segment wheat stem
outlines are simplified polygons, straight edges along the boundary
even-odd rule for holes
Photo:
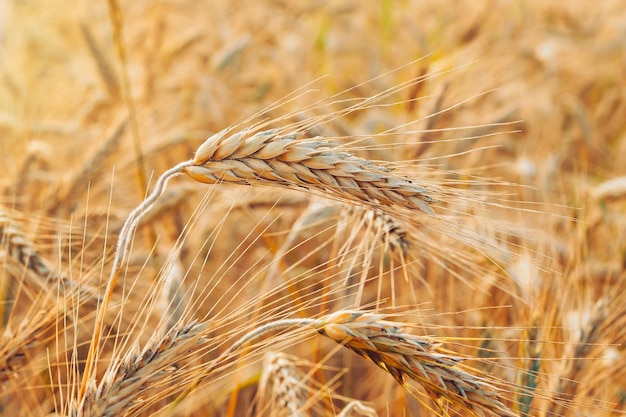
[[[91,342],[79,393],[79,398],[85,394],[88,380],[92,377],[92,366],[97,360],[99,343],[105,315],[112,295],[116,285],[123,262],[126,258],[133,233],[142,217],[154,204],[158,198],[165,191],[168,181],[181,172],[185,167],[190,165],[193,161],[185,161],[168,170],[159,177],[151,194],[129,214],[120,232],[118,239],[110,276],[108,280],[102,305],[99,308],[95,323],[94,330]]]

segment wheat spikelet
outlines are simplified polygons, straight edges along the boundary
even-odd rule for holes
[[[382,315],[348,311],[340,311],[318,319],[313,325],[319,332],[363,357],[370,360],[393,376],[404,387],[408,379],[418,382],[433,399],[443,398],[476,415],[509,416],[515,415],[501,400],[500,395],[493,386],[483,379],[469,373],[458,367],[462,359],[440,351],[441,343],[430,339],[405,333],[394,323],[382,320]]]
[[[36,368],[33,363],[36,356],[32,351],[41,348],[40,342],[46,332],[50,330],[56,318],[54,314],[47,313],[43,311],[39,311],[21,320],[16,329],[11,326],[6,326],[0,338],[0,384],[22,373],[28,368]],[[38,364],[39,368],[44,368],[45,364]]]
[[[435,202],[431,191],[417,185],[409,178],[394,174],[390,169],[374,162],[363,159],[346,152],[330,148],[329,142],[321,138],[301,139],[302,131],[282,134],[275,130],[262,131],[253,134],[252,130],[243,130],[235,134],[229,134],[231,129],[225,129],[208,139],[197,149],[191,165],[183,168],[184,172],[197,181],[212,184],[223,182],[243,184],[266,184],[316,192],[343,200],[365,204],[371,207],[402,207],[413,210],[417,209],[425,213],[434,214],[429,204]]]
[[[405,256],[408,252],[410,242],[407,236],[408,231],[399,220],[381,210],[377,209],[364,210],[352,209],[356,214],[362,216],[365,221],[369,225],[368,229],[372,231],[375,236],[383,243],[385,250],[390,249],[392,252],[401,251]]]
[[[32,244],[24,235],[8,213],[0,207],[0,242],[2,245],[0,248],[10,257],[14,259],[22,265],[39,275],[45,277],[51,274],[50,270],[34,248]]]
[[[569,359],[563,362],[561,369],[557,371],[558,375],[558,382],[550,402],[548,415],[562,415],[566,409],[574,404],[579,407],[589,407],[591,404],[576,404],[576,400],[584,399],[586,397],[578,398],[576,395],[581,385],[578,380],[584,368],[589,365],[584,361],[590,357],[595,344],[599,341],[607,321],[607,317],[609,313],[608,304],[605,299],[600,299],[587,311],[574,311],[570,313],[572,319],[579,321],[577,334],[573,337],[573,343],[565,348],[564,357]]]
[[[306,372],[301,369],[303,365],[315,370],[325,366],[315,363],[308,362],[281,352],[267,352],[264,357],[263,364],[263,371],[258,386],[256,416],[268,415],[273,417],[322,416],[328,416],[330,409],[335,410],[335,402],[340,401],[348,402],[338,415],[346,417],[359,415],[370,417],[376,417],[377,413],[374,409],[365,405],[361,402],[339,395],[330,384],[321,384],[313,379],[312,371]]]

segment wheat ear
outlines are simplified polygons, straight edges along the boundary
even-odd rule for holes
[[[98,384],[88,384],[85,394],[79,403],[72,406],[71,415],[76,416],[105,416],[131,414],[133,407],[141,406],[148,407],[153,399],[148,393],[150,387],[157,386],[161,391],[168,391],[170,385],[180,376],[177,372],[177,363],[189,356],[189,352],[194,350],[207,341],[202,339],[202,334],[206,329],[206,323],[192,323],[192,324],[172,329],[168,334],[162,337],[158,337],[146,345],[141,352],[136,351],[130,352],[116,363],[109,367]]]
[[[59,286],[64,294],[78,294],[80,303],[94,299],[97,290],[88,283],[84,282],[80,283],[55,272],[50,269],[47,263],[40,255],[35,246],[24,234],[9,212],[0,207],[0,260],[6,257],[23,269],[16,271],[16,276],[24,276],[25,280],[33,284],[52,300],[56,302],[58,296],[57,291]],[[5,299],[5,305],[0,308],[1,312],[5,306],[10,305],[9,301]],[[24,273],[23,267],[32,273]],[[6,264],[7,270],[11,270],[11,266]],[[4,285],[8,285],[5,281]]]
[[[365,405],[359,401],[352,401],[346,405],[341,411],[338,415],[338,417],[365,416],[363,417],[378,417],[378,415],[374,409],[370,407]]]
[[[315,370],[319,368],[320,364],[310,363],[289,355],[279,352],[267,352],[264,357],[263,364],[263,371],[258,386],[257,396],[258,404],[256,408],[258,416],[267,415],[274,417],[286,416],[293,417],[316,415],[328,415],[328,407],[334,407],[333,400],[350,401],[341,410],[337,417],[349,417],[353,416],[378,417],[375,410],[359,401],[343,397],[337,394],[330,385],[322,385],[314,381],[312,377],[313,371],[305,372],[300,368],[303,364]]]
[[[320,138],[298,141],[301,132],[281,134],[273,130],[254,133],[251,128],[229,136],[230,127],[208,138],[197,150],[193,159],[179,164],[162,174],[150,195],[129,215],[120,232],[112,267],[102,304],[98,312],[80,389],[81,396],[86,392],[87,384],[93,373],[93,364],[97,361],[104,317],[135,229],[139,221],[163,193],[169,180],[182,171],[199,182],[212,184],[224,181],[245,184],[267,184],[317,192],[343,200],[365,204],[371,207],[401,207],[433,214],[429,204],[435,201],[428,190],[414,184],[411,179],[395,174],[388,168],[345,152],[331,149],[328,142]]]
[[[8,254],[29,269],[40,275],[45,276],[50,275],[50,270],[40,258],[29,240],[25,238],[8,213],[0,207],[0,241],[6,249]]]
[[[441,343],[431,338],[421,337],[404,332],[395,323],[383,320],[382,315],[351,311],[339,311],[315,321],[313,325],[319,332],[363,357],[370,360],[393,376],[405,388],[407,379],[418,382],[434,400],[443,398],[469,412],[476,415],[506,416],[511,417],[516,415],[501,400],[500,395],[493,386],[482,378],[472,375],[458,366],[463,359],[441,351]]]
[[[262,374],[258,386],[259,410],[275,417],[283,416],[296,417],[304,417],[310,414],[306,403],[315,392],[306,385],[308,376],[297,367],[293,359],[282,353],[268,352],[264,357]]]
[[[410,178],[399,175],[382,165],[331,147],[328,141],[318,137],[311,139],[301,139],[302,131],[282,134],[275,130],[255,132],[250,128],[231,135],[229,129],[225,129],[208,138],[196,151],[192,164],[183,168],[184,172],[197,181],[212,184],[222,182],[229,182],[241,184],[264,184],[319,193],[342,200],[364,204],[373,207],[388,206],[416,209],[429,214],[434,214],[429,205],[435,201],[429,190],[417,185]]]
[[[463,358],[452,355],[442,349],[442,344],[434,339],[405,333],[397,324],[383,319],[383,315],[344,310],[316,319],[287,319],[275,321],[256,328],[239,339],[221,358],[225,358],[246,344],[261,337],[268,332],[280,329],[295,327],[309,327],[371,361],[390,374],[404,387],[410,392],[408,380],[416,381],[435,401],[441,398],[475,415],[486,416],[516,417],[515,413],[502,402],[501,396],[495,387],[483,378],[471,374],[460,367]],[[205,375],[215,368],[211,368]]]

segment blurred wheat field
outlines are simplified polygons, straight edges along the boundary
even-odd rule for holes
[[[626,315],[626,7],[622,1],[403,1],[204,1],[66,2],[7,1],[1,3],[0,158],[0,408],[2,415],[49,416],[159,415],[204,416],[617,416],[626,414]],[[135,212],[165,173],[174,177],[148,208]]]

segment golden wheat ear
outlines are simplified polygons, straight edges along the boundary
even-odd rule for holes
[[[339,311],[316,320],[312,325],[321,334],[342,345],[374,363],[394,377],[405,388],[408,380],[416,381],[434,401],[443,399],[476,416],[491,416],[516,417],[515,413],[504,404],[501,392],[483,378],[471,374],[458,366],[463,359],[440,350],[442,343],[432,338],[421,337],[407,333],[395,323],[384,320],[382,315],[355,311]]]
[[[507,406],[503,397],[503,391],[496,387],[497,381],[481,376],[476,376],[461,366],[464,358],[441,348],[443,343],[434,338],[418,336],[405,332],[401,326],[384,319],[384,315],[348,310],[341,310],[316,319],[307,318],[278,320],[256,328],[243,336],[229,348],[222,357],[226,358],[247,344],[260,338],[270,332],[287,328],[301,327],[315,330],[319,333],[374,363],[389,374],[420,401],[408,382],[413,381],[420,385],[426,393],[435,403],[443,408],[450,406],[476,416],[517,417],[516,413]],[[203,378],[214,369],[210,368]]]
[[[191,165],[183,167],[183,171],[196,181],[211,184],[226,182],[245,184],[269,185],[312,192],[343,201],[366,205],[373,208],[388,207],[401,207],[433,214],[430,204],[436,201],[432,191],[419,186],[407,177],[395,174],[392,170],[379,164],[331,147],[324,138],[301,139],[303,132],[291,132],[284,135],[273,129],[254,133],[248,129],[229,135],[231,129],[225,129],[208,138],[197,150]]]

